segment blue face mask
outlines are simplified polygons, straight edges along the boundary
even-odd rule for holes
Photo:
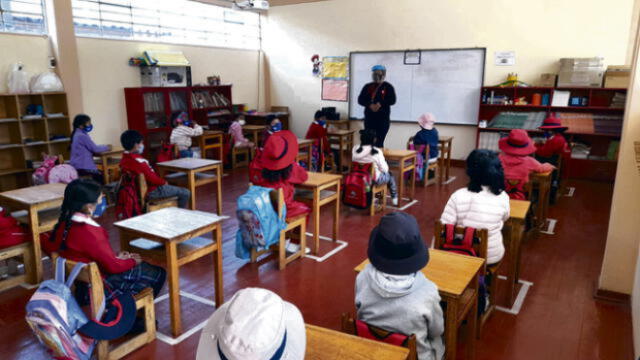
[[[316,120],[317,123],[322,126],[325,126],[326,122],[325,120]]]
[[[190,127],[192,124],[190,120],[186,120],[188,121],[184,121],[183,124],[185,126]]]
[[[271,131],[273,132],[277,132],[282,130],[282,123],[278,123],[276,124],[271,126]]]
[[[93,129],[93,125],[88,125],[90,126],[85,126],[83,130],[87,133],[90,133]]]
[[[103,215],[106,210],[107,206],[107,202],[105,197],[103,195],[101,203],[98,204],[95,209],[93,213],[93,217],[96,218],[97,218]]]

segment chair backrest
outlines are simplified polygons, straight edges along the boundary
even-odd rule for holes
[[[103,281],[98,266],[95,262],[92,262],[87,264],[81,271],[76,280],[82,281],[88,284],[90,293],[91,317],[93,318],[97,318],[104,299],[104,290]],[[69,273],[78,262],[72,261],[67,259],[65,263],[65,272]],[[54,266],[57,262],[56,260],[60,256],[56,253],[52,253],[52,258]]]
[[[532,195],[531,186],[531,181],[523,184],[522,185],[523,181],[519,179],[505,179],[505,190],[510,197],[512,192],[517,192],[521,191],[525,193],[527,200],[531,201]]]
[[[146,196],[148,191],[148,187],[144,174],[140,173],[137,177],[137,184],[138,194],[140,201],[141,208],[144,211],[146,203]]]
[[[430,146],[427,144],[424,145],[423,154],[423,159],[429,159]],[[411,136],[407,142],[407,150],[410,150],[410,147],[413,143],[415,148],[416,146],[414,143],[414,136]]]
[[[479,239],[479,242],[473,244],[474,251],[479,255],[477,256],[486,260],[488,251],[488,229],[475,229],[474,234],[474,238]],[[436,219],[434,233],[435,231],[435,238],[434,249],[442,249],[446,239],[446,235],[444,233],[445,228],[443,223],[439,220]],[[456,235],[464,235],[465,231],[465,227],[459,226],[455,226],[454,233]]]
[[[277,212],[279,218],[282,217],[283,212],[285,208],[284,196],[283,191],[280,187],[279,189],[274,189],[270,192],[270,196],[271,202],[275,211]]]
[[[361,336],[358,332],[355,320],[350,313],[342,313],[341,324],[342,332],[352,335]],[[401,346],[409,349],[409,354],[407,358],[409,360],[417,360],[417,343],[415,333],[408,336],[403,334],[399,334],[407,337],[406,342]],[[394,334],[398,334],[398,333],[394,333],[369,324],[366,324],[370,333],[374,336],[374,340],[382,342],[387,342],[383,340]]]

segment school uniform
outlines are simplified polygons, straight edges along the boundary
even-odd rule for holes
[[[566,156],[569,150],[568,145],[566,140],[562,134],[555,134],[550,138],[546,140],[543,144],[536,144],[537,149],[535,153],[537,157],[549,159],[554,158],[560,156]]]
[[[96,145],[91,138],[88,133],[81,129],[76,129],[73,135],[70,153],[70,163],[78,172],[79,176],[90,176],[101,183],[103,182],[102,176],[98,170],[93,158],[94,154],[104,152],[109,150],[109,146],[105,145]]]
[[[237,121],[233,121],[229,128],[229,133],[233,141],[233,146],[238,148],[245,147],[253,147],[253,143],[247,139],[244,135],[242,129],[242,125]]]
[[[166,273],[164,269],[144,262],[137,265],[134,259],[121,259],[116,256],[110,244],[107,231],[99,225],[88,215],[77,213],[71,217],[72,224],[69,229],[63,246],[62,241],[66,225],[63,221],[59,226],[55,238],[42,240],[43,249],[48,253],[57,252],[63,257],[70,260],[84,263],[95,262],[98,266],[104,278],[106,284],[105,293],[109,300],[125,293],[135,294],[147,287],[153,288],[155,296],[160,292],[166,278]]]
[[[414,146],[425,145],[429,145],[429,159],[424,159],[429,162],[433,162],[437,160],[439,153],[438,147],[439,143],[438,141],[439,137],[437,129],[433,128],[429,130],[423,128],[415,134],[414,139]]]
[[[186,189],[172,185],[168,185],[166,181],[155,172],[147,160],[142,155],[125,151],[120,162],[121,172],[128,173],[136,178],[139,174],[143,174],[147,183],[148,189],[147,198],[152,199],[162,198],[178,196],[178,206],[185,209],[191,195],[190,191]]]
[[[395,179],[389,171],[389,166],[385,159],[381,149],[376,148],[377,152],[376,154],[372,154],[373,146],[369,145],[362,145],[362,152],[357,152],[361,145],[355,145],[352,150],[352,161],[365,164],[372,163],[374,168],[374,180],[377,185],[387,184],[392,198],[397,197],[397,187]]]
[[[324,158],[331,153],[331,148],[327,134],[327,130],[326,125],[322,125],[315,120],[309,127],[305,137],[307,139],[315,140],[313,146],[312,163],[309,168],[319,172],[324,162]],[[322,149],[319,149],[321,141],[322,143]]]
[[[200,125],[196,124],[192,127],[180,124],[173,129],[170,136],[170,143],[176,145],[179,151],[181,157],[192,157],[193,154],[190,149],[192,145],[192,137],[199,136],[203,134],[203,129]]]
[[[290,176],[287,180],[275,182],[269,182],[260,176],[255,184],[256,185],[274,189],[282,189],[283,191],[284,200],[287,210],[287,218],[292,218],[300,215],[309,213],[310,211],[309,207],[305,204],[294,200],[295,190],[295,184],[303,184],[308,178],[307,171],[297,163],[293,163],[292,170]]]

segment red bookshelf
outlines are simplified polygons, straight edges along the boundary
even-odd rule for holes
[[[570,128],[565,134],[569,142],[577,142],[586,144],[591,147],[589,158],[572,158],[567,165],[565,177],[610,181],[614,180],[617,161],[607,158],[610,146],[613,141],[619,141],[625,107],[611,107],[612,101],[616,93],[627,95],[627,88],[605,88],[565,87],[561,88],[545,87],[483,87],[482,92],[478,123],[484,119],[490,125],[492,119],[502,112],[544,112],[547,117],[550,113],[569,114],[579,114],[585,116],[574,119],[568,124]],[[556,91],[570,91],[570,97],[578,97],[585,102],[583,106],[551,106]],[[523,96],[529,104],[525,105],[505,104],[489,104],[492,92],[495,99],[503,96],[514,102]],[[482,128],[478,127],[477,138],[477,146],[480,146],[480,137],[482,133],[497,132],[504,136],[513,128],[497,127]],[[534,94],[547,95],[549,100],[546,105],[532,105]],[[605,121],[593,120],[589,115],[611,117]],[[527,129],[531,136],[539,136],[543,133],[536,129]]]
[[[187,112],[192,120],[211,129],[225,130],[232,120],[232,85],[223,85],[219,86],[167,87],[151,87],[125,88],[125,96],[128,124],[129,129],[137,130],[145,137],[146,156],[151,159],[155,159],[160,149],[162,142],[168,142],[172,129],[170,122],[171,116],[174,112],[183,111]]]

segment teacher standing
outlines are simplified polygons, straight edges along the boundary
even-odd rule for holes
[[[358,103],[365,108],[365,118],[364,123],[365,129],[371,129],[375,130],[377,139],[375,145],[376,147],[383,148],[385,139],[390,127],[390,107],[396,103],[396,96],[395,91],[392,85],[385,81],[386,73],[386,68],[382,65],[376,65],[371,68],[373,82],[366,84],[362,89],[358,99]]]

